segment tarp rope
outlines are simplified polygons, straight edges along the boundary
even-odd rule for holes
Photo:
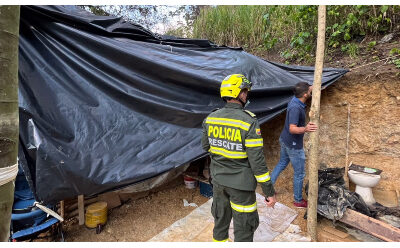
[[[17,175],[18,171],[18,164],[16,164],[14,165],[2,168],[0,168],[0,186],[1,186],[15,179]]]
[[[48,214],[54,217],[60,221],[62,222],[65,220],[62,217],[52,210],[48,208],[47,207],[42,205],[37,202],[35,202],[34,205],[35,206],[37,207]]]
[[[9,182],[15,179],[18,173],[18,164],[14,164],[14,165],[2,168],[0,168],[0,186],[4,185]],[[62,222],[64,220],[62,217],[52,210],[42,205],[37,202],[36,201],[33,205],[37,207],[48,214],[56,218]]]

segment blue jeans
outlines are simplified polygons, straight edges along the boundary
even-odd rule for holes
[[[303,183],[305,175],[305,156],[304,149],[292,149],[285,145],[281,139],[279,141],[281,146],[280,151],[280,159],[278,163],[274,168],[271,174],[271,180],[274,185],[279,175],[287,166],[290,161],[292,165],[294,170],[293,186],[294,194],[294,200],[299,203],[302,199],[302,193]]]

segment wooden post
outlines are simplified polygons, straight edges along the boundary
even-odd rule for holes
[[[65,218],[65,204],[63,199],[61,202],[60,200],[60,216],[63,218]]]
[[[11,181],[4,182],[4,184],[0,184],[0,242],[4,242],[8,241],[10,234],[10,226],[13,202],[14,198],[14,183],[13,174],[7,172],[4,168],[10,167],[11,171],[17,165],[19,126],[18,89],[18,55],[19,33],[20,6],[0,5],[0,167],[2,176],[7,176]]]
[[[325,34],[326,6],[322,5],[318,7],[318,32],[317,43],[316,58],[312,96],[312,102],[309,115],[310,117],[310,122],[315,123],[318,127],[317,131],[310,133],[310,143],[311,145],[309,153],[308,168],[309,181],[308,200],[307,223],[307,228],[308,234],[313,242],[317,241],[317,210],[318,188],[318,174],[319,162],[318,158],[319,136],[319,132],[320,128],[319,123],[320,101],[321,91],[321,84],[325,44]]]
[[[345,165],[345,172],[344,177],[345,185],[349,190],[349,185],[348,170],[349,166],[350,166],[348,162],[349,144],[350,126],[350,103],[347,103],[348,108],[347,123],[347,128],[346,145],[346,155],[345,160],[346,158]]]
[[[346,188],[349,189],[349,181],[348,172],[349,168],[352,164],[352,161],[350,161],[350,163],[346,165],[345,166],[344,179]]]
[[[84,197],[83,195],[79,195],[78,198],[78,213],[79,225],[83,225],[85,221],[84,212]]]

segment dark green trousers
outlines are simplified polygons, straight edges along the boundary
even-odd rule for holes
[[[255,230],[256,230],[259,224],[259,218],[256,206],[256,198],[255,191],[243,191],[220,185],[213,180],[213,202],[211,211],[214,218],[213,240],[218,242],[227,241],[229,236],[228,232],[230,223],[233,216],[234,232],[234,242],[252,242]]]

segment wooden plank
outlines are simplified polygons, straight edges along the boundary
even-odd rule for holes
[[[60,216],[63,218],[65,218],[65,207],[63,199],[61,202],[60,200]]]
[[[319,231],[317,234],[317,240],[319,242],[343,242],[340,238],[330,233],[323,230]]]
[[[332,233],[325,230],[322,230],[318,232],[318,242],[357,242],[359,241],[353,238],[351,238],[348,234],[348,237],[343,238],[336,235]]]
[[[117,193],[113,192],[108,192],[103,194],[102,194],[98,196],[98,200],[107,202],[107,208],[110,209],[117,207],[121,205],[121,201],[119,196]]]
[[[78,209],[76,209],[72,211],[67,213],[66,218],[67,219],[78,216],[79,212]]]
[[[83,225],[85,220],[84,213],[84,197],[83,195],[79,195],[78,198],[78,215],[79,225]]]
[[[343,216],[339,221],[347,224],[359,229],[385,241],[394,242],[400,242],[400,229],[381,221],[367,216],[351,209],[347,209]]]
[[[149,195],[150,193],[150,191],[143,191],[145,192],[129,193],[119,193],[120,200],[123,202],[132,201],[143,198]]]
[[[340,238],[344,239],[348,237],[350,235],[346,233],[338,230],[332,227],[326,226],[325,225],[322,229],[322,230],[330,233],[336,235],[334,236],[338,236]]]
[[[187,173],[183,173],[183,175],[194,179],[205,183],[209,184],[208,178],[207,180],[205,177],[199,176],[189,172],[185,172]]]
[[[78,202],[76,202],[66,207],[65,212],[67,213],[71,211],[76,210],[78,207]],[[88,199],[84,199],[85,204],[87,205],[98,201],[98,198],[96,197],[95,197]]]

